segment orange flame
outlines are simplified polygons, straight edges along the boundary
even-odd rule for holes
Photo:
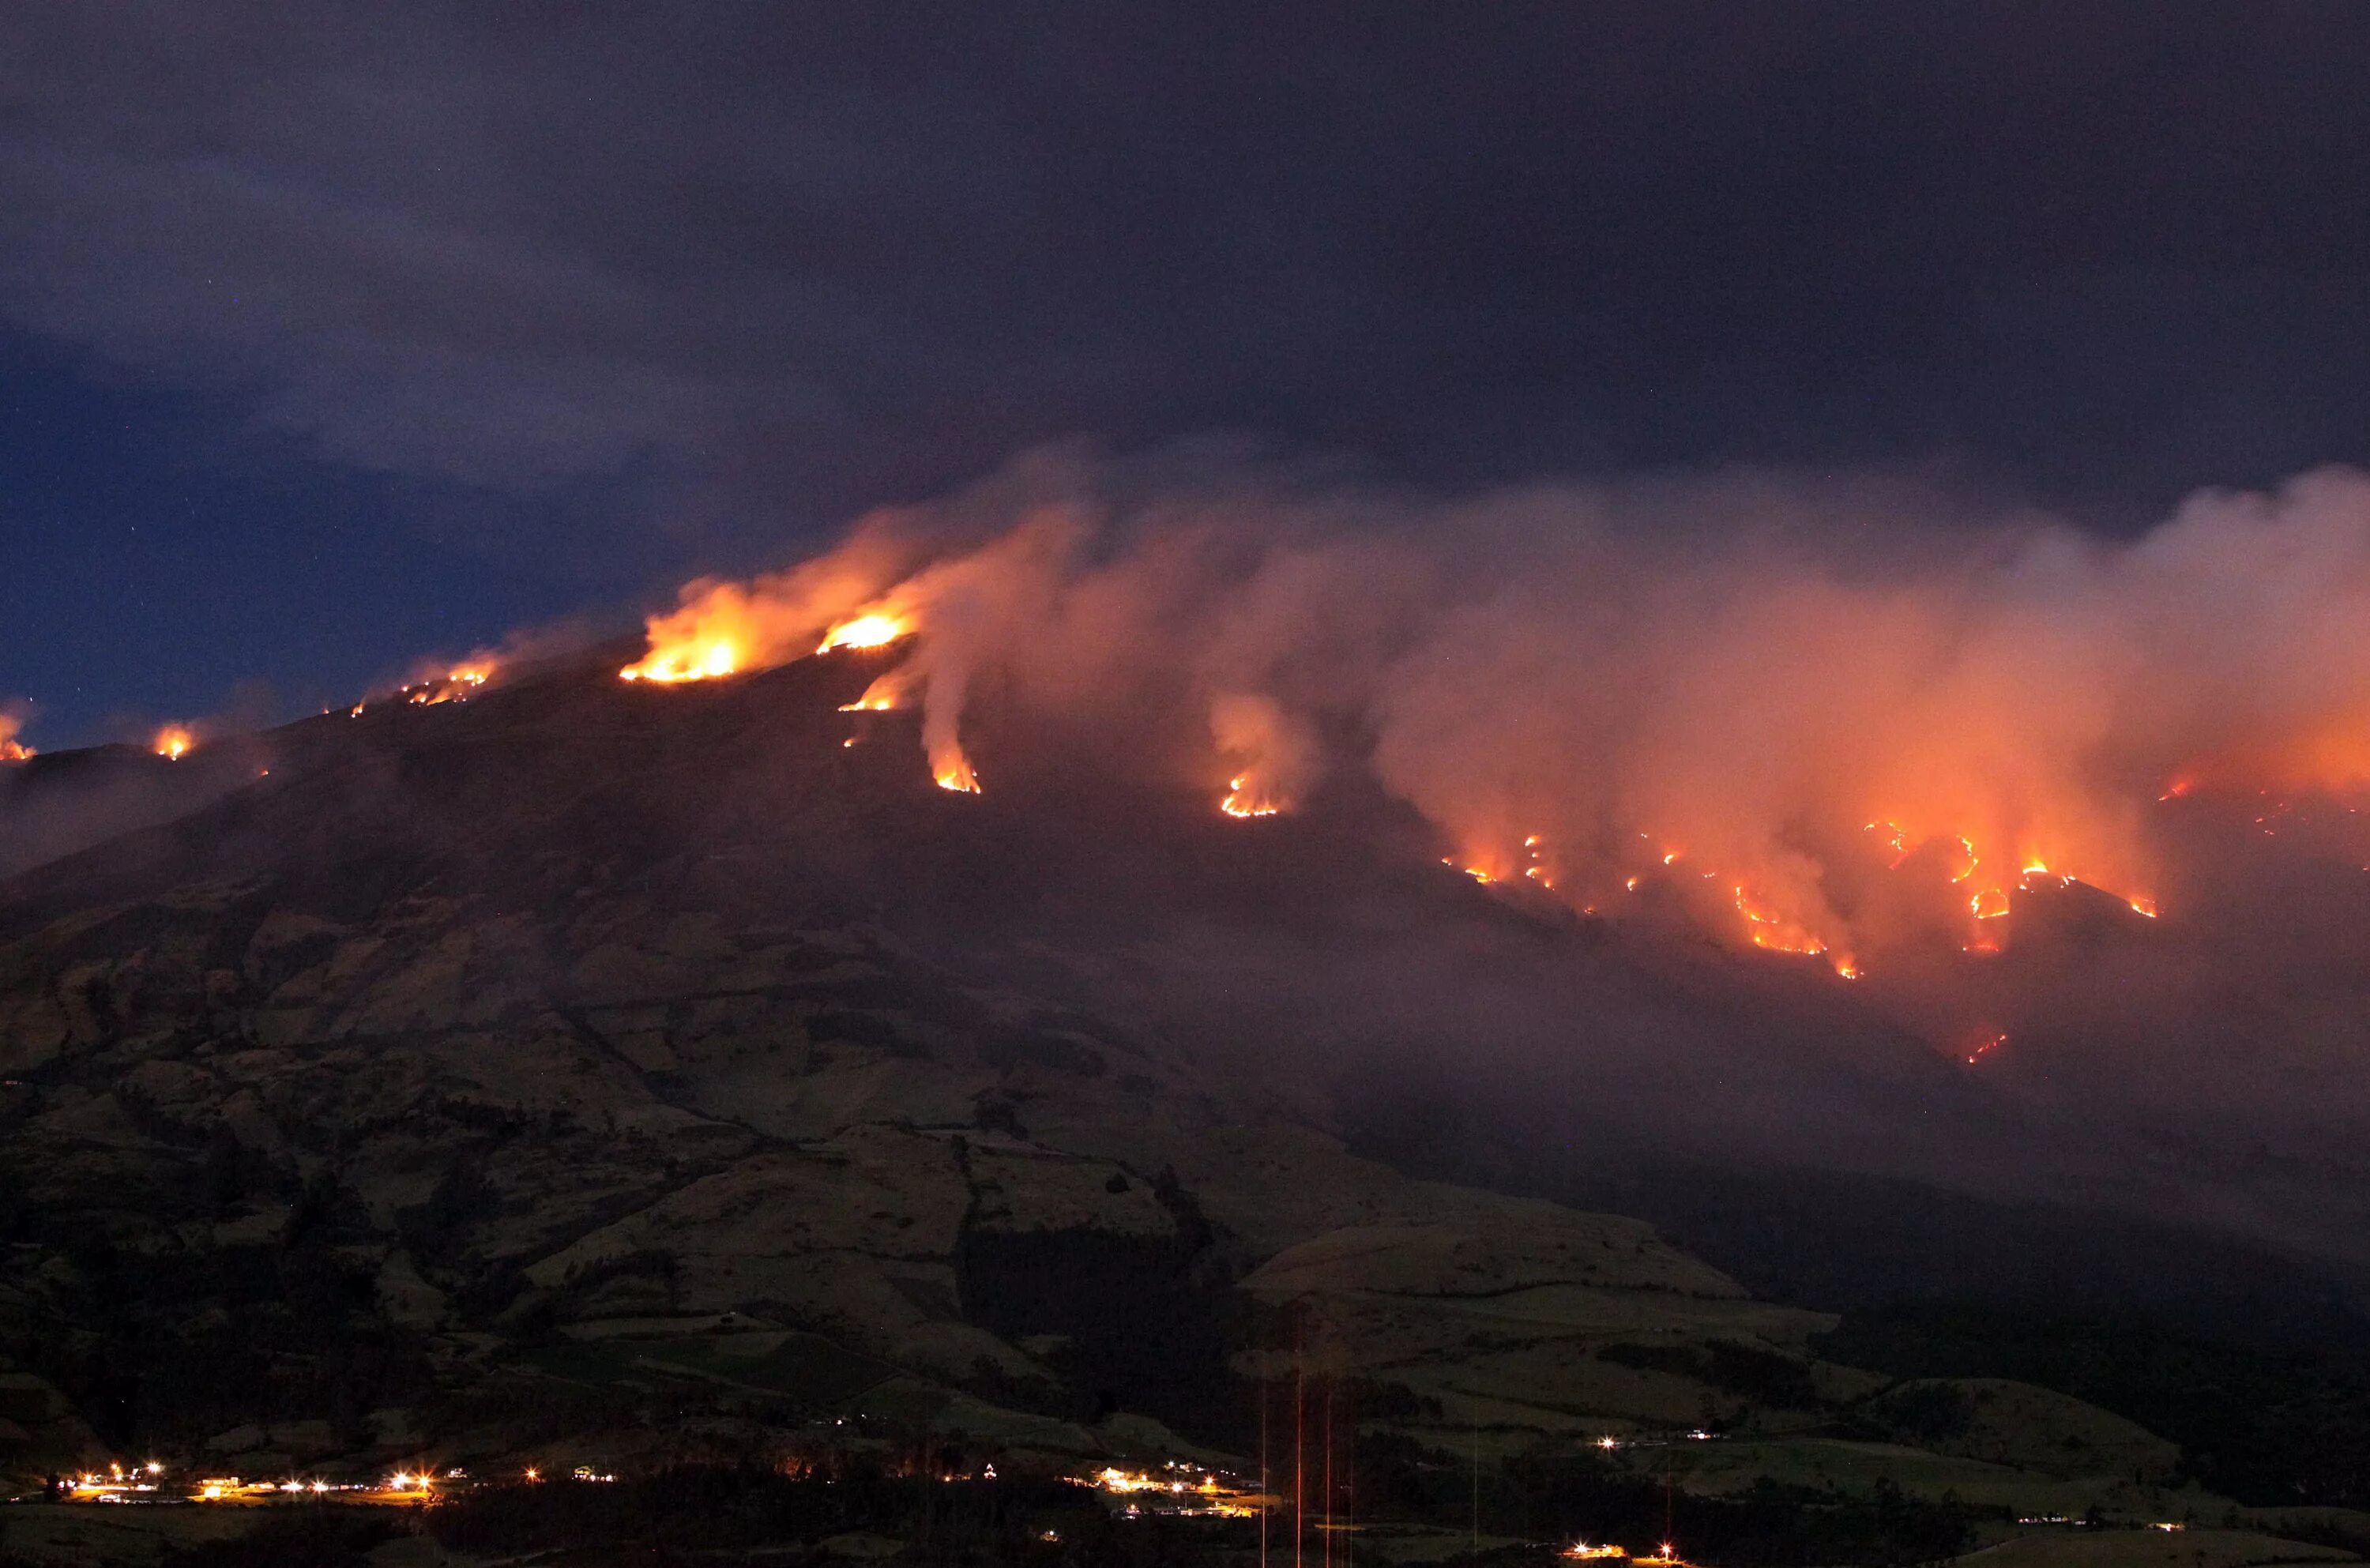
[[[15,738],[21,726],[21,721],[11,715],[0,712],[0,763],[20,763],[37,755],[34,748],[21,744]]]
[[[490,661],[458,665],[441,675],[412,683],[400,688],[411,705],[433,706],[450,702],[465,702],[491,677],[495,667]],[[351,716],[359,716],[363,705],[357,704]]]
[[[1826,944],[1786,917],[1766,906],[1749,895],[1743,884],[1733,884],[1731,890],[1731,903],[1749,924],[1749,939],[1755,946],[1778,951],[1805,954],[1825,953]]]
[[[1291,808],[1314,770],[1316,748],[1304,732],[1272,698],[1257,694],[1227,693],[1212,698],[1208,721],[1219,753],[1236,763],[1219,810],[1237,819],[1276,815]]]
[[[876,678],[855,702],[842,705],[839,710],[845,712],[880,712],[895,710],[905,706],[914,675],[911,666],[901,666]]]
[[[889,613],[876,611],[865,614],[840,623],[830,629],[817,650],[817,653],[825,653],[840,648],[870,649],[884,646],[908,634],[912,628],[908,621]]]
[[[939,788],[951,791],[976,794],[981,792],[980,785],[969,761],[958,746],[948,756],[933,761],[933,779]]]
[[[1220,810],[1226,814],[1239,819],[1277,815],[1282,810],[1280,806],[1250,793],[1251,778],[1248,774],[1236,776],[1229,782],[1227,793],[1221,801]]]
[[[816,651],[817,638],[836,635],[880,596],[910,560],[913,550],[878,528],[860,528],[843,546],[823,557],[743,584],[702,578],[683,586],[676,608],[646,620],[647,654],[619,673],[624,679],[668,684],[715,678],[774,667]]]
[[[727,676],[738,672],[742,656],[736,643],[725,638],[701,645],[654,647],[644,659],[619,671],[621,680],[646,681],[660,684],[673,684]]]
[[[186,755],[197,744],[197,737],[190,728],[177,723],[161,728],[153,739],[152,747],[155,755],[176,761]]]

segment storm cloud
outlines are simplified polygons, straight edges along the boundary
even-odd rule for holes
[[[1941,465],[2136,521],[2193,484],[2259,482],[2358,450],[2370,298],[2355,285],[2370,222],[2358,161],[2326,156],[2364,139],[2365,29],[2333,7],[2159,6],[2121,12],[2010,6],[1881,14],[1845,6],[1514,6],[1343,13],[1040,6],[998,9],[681,6],[589,18],[577,7],[285,6],[56,5],[22,16],[1,75],[0,209],[9,213],[0,316],[132,375],[197,387],[332,462],[515,490],[654,473],[661,501],[630,520],[726,534],[942,490],[1041,440],[1085,434],[1128,445],[1218,428],[1441,478],[1747,461]]]

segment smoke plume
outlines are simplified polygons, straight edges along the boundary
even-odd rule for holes
[[[2152,918],[2165,905],[2164,804],[2197,790],[2349,790],[2370,776],[2370,478],[2340,469],[2305,475],[2274,494],[2201,494],[2143,538],[2110,543],[2031,515],[1972,525],[1905,492],[1731,478],[1626,490],[1550,488],[1426,506],[1401,498],[1320,495],[1231,478],[1145,495],[1095,466],[1041,460],[966,497],[868,520],[835,551],[752,584],[694,583],[677,611],[653,618],[642,673],[757,668],[810,653],[847,617],[878,617],[913,647],[862,706],[919,705],[932,770],[963,769],[970,709],[990,691],[1007,717],[1087,733],[1164,777],[1288,811],[1324,767],[1362,769],[1434,824],[1452,859],[1488,881],[1523,880],[1597,913],[1658,887],[1720,940],[1826,956],[1840,972],[1891,946],[1943,936],[1981,953],[2019,897],[2078,881]]]

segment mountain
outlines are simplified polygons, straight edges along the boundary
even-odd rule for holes
[[[1896,1238],[1940,1213],[1919,1181],[2014,1169],[2025,1183],[2103,1179],[2100,1160],[1799,966],[1740,961],[1662,931],[1622,929],[1474,884],[1392,802],[1343,788],[1300,814],[1244,823],[1057,747],[1035,762],[979,741],[984,795],[934,788],[905,715],[846,712],[895,651],[843,651],[752,677],[662,688],[618,682],[611,650],[428,702],[381,700],[164,759],[121,748],[35,758],[0,794],[14,865],[0,901],[0,1468],[28,1486],[57,1469],[157,1453],[243,1474],[373,1473],[394,1463],[663,1465],[811,1442],[947,1443],[1051,1467],[1171,1454],[1249,1465],[1278,1399],[1335,1398],[1376,1501],[1439,1515],[1442,1454],[1521,1470],[1611,1440],[1593,1506],[1651,1511],[1639,1478],[1702,1428],[1685,1485],[1739,1541],[1777,1484],[1796,1509],[1909,1495],[1981,1508],[2136,1516],[2237,1508],[2184,1470],[2181,1447],[2069,1394],[2015,1379],[1830,1359],[1835,1312],[1918,1294],[1930,1267],[1852,1301],[1773,1246],[1726,1182],[1831,1148],[1823,1250],[1884,1191]],[[2341,1294],[2288,1256],[2247,1251],[2266,1293],[2321,1302],[2312,1332],[2355,1323]],[[1705,1239],[1708,1262],[1637,1220],[1555,1200],[1609,1198]],[[2008,1212],[1961,1196],[1957,1234]],[[1887,1513],[1870,1539],[1915,1531]]]

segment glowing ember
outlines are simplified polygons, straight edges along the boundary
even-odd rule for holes
[[[1982,1058],[2008,1042],[2007,1033],[1996,1032],[1984,1037],[1972,1046],[1964,1058],[1967,1065],[1974,1065]]]
[[[860,616],[834,626],[825,636],[817,651],[827,652],[839,648],[867,649],[883,646],[908,633],[909,627],[898,618],[887,614],[875,612]]]
[[[977,778],[968,760],[958,750],[950,759],[938,765],[934,770],[934,780],[940,789],[951,791],[976,794],[982,792]]]
[[[156,755],[177,762],[187,755],[197,744],[197,738],[191,730],[182,725],[169,725],[158,731],[152,743],[152,748]]]
[[[438,676],[433,676],[407,685],[399,689],[409,704],[421,706],[433,706],[452,702],[465,702],[491,677],[494,667],[489,660],[457,666]],[[352,711],[358,717],[362,706],[358,704]]]

